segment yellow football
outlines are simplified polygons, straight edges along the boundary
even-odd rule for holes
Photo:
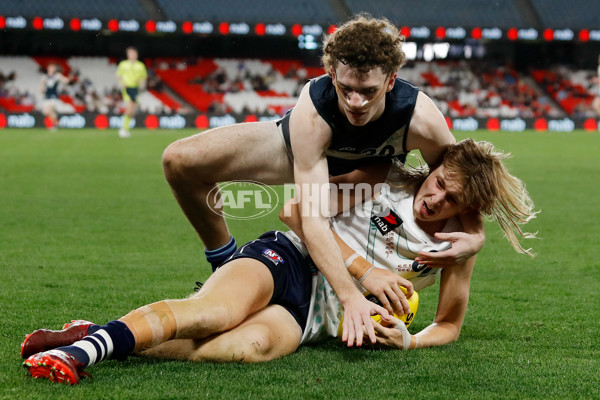
[[[411,297],[407,299],[410,309],[410,313],[399,316],[396,314],[393,316],[399,319],[405,323],[406,327],[410,326],[418,309],[419,301],[419,294],[415,291]],[[367,292],[364,296],[370,301],[381,306],[381,303],[377,297]],[[379,315],[373,315],[372,317],[376,322],[381,324],[385,326],[386,323],[382,324],[382,317]],[[341,337],[343,329],[342,327],[343,319],[342,315],[338,328],[338,337]],[[400,286],[401,290],[406,294],[406,289]]]

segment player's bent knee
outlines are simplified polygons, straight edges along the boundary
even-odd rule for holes
[[[288,324],[283,320],[279,320],[275,325],[272,320],[270,323],[260,323],[249,326],[244,333],[244,346],[243,359],[240,359],[241,362],[264,362],[279,358],[292,353],[299,347],[301,338],[301,331],[295,322]]]
[[[247,353],[248,362],[265,361],[274,357],[273,351],[276,347],[277,341],[273,332],[263,327],[256,329],[248,336]]]
[[[211,176],[214,172],[211,167],[213,157],[201,149],[205,147],[198,144],[192,145],[184,139],[171,143],[164,151],[162,157],[163,170],[167,181],[173,185],[189,183],[191,182],[196,185],[202,183],[213,184]]]
[[[235,344],[232,348],[229,349],[233,360],[240,362],[249,363],[264,362],[279,358],[291,352],[286,350],[283,344],[285,338],[279,337],[269,329],[263,326],[256,326],[252,329],[246,331],[244,340]]]
[[[183,166],[184,164],[184,155],[181,146],[180,142],[174,142],[167,147],[164,151],[162,157],[163,170],[168,181],[175,181],[181,178],[183,174],[184,170]]]

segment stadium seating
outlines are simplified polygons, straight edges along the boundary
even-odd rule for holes
[[[593,85],[593,78],[595,75],[595,71],[588,71],[582,70],[576,71],[563,65],[549,70],[533,70],[532,75],[535,79],[569,115],[582,117],[595,116],[590,107],[595,93],[598,89]]]
[[[159,61],[156,69],[156,73],[164,82],[168,86],[179,96],[191,105],[197,110],[206,112],[211,104],[215,102],[222,103],[223,94],[219,93],[208,93],[203,89],[202,85],[194,82],[201,79],[214,71],[217,67],[212,60],[199,60],[196,65],[190,65],[179,63],[178,66],[173,66],[167,63],[167,66],[161,67]]]
[[[15,72],[15,78],[11,85],[15,90],[28,92],[35,96],[39,95],[41,98],[40,87],[40,67],[33,58],[22,56],[2,56],[0,59],[0,71],[6,74],[11,72]]]
[[[366,2],[362,0],[344,0],[352,14],[365,10],[376,16],[385,16],[399,26],[428,26],[432,27],[443,26],[452,26],[473,27],[477,26],[505,28],[512,27],[523,27],[527,26],[515,3],[518,0],[494,1],[470,0],[461,0],[449,2],[444,0],[374,0]],[[447,21],[452,21],[450,25]]]
[[[544,115],[560,115],[561,111],[550,103],[542,91],[532,85],[526,78],[519,76],[516,71],[506,66],[495,66],[482,63],[452,62],[440,62],[436,63],[416,62],[403,67],[399,73],[399,77],[414,83],[430,97],[431,97],[445,115],[453,117],[465,117],[472,116],[485,118],[496,117],[512,118],[517,117],[538,117]]]
[[[431,97],[445,115],[450,117],[513,118],[561,117],[567,114],[574,116],[592,116],[590,106],[595,88],[592,82],[594,71],[577,71],[562,67],[551,70],[536,70],[531,72],[532,77],[522,76],[509,66],[479,62],[439,61],[435,62],[411,62],[400,70],[399,77],[413,83]],[[319,67],[307,67],[297,60],[230,59],[226,58],[199,59],[161,58],[146,60],[149,73],[148,90],[141,93],[139,99],[141,111],[149,113],[187,113],[193,111],[217,115],[231,112],[243,114],[281,115],[296,103],[299,91],[307,80],[325,72]],[[0,108],[14,112],[30,111],[35,107],[40,108],[42,99],[39,87],[41,76],[40,71],[52,60],[77,79],[74,83],[62,88],[58,110],[62,113],[81,112],[85,110],[102,113],[123,111],[123,105],[115,76],[116,60],[105,57],[74,57],[67,59],[40,57],[0,57],[0,73],[7,74],[16,71],[14,79],[0,86]]]
[[[14,79],[6,83],[0,100],[0,107],[11,112],[27,112],[34,109],[35,104],[41,104],[42,96],[40,89],[40,81],[41,77],[39,64],[33,58],[21,56],[7,57],[0,57],[0,71],[4,74],[9,74],[14,73]],[[21,97],[28,97],[31,104],[22,105],[20,101]],[[73,110],[67,106],[67,110]]]
[[[342,18],[335,14],[330,1],[314,0],[292,1],[268,0],[256,0],[252,1],[242,0],[227,0],[223,1],[203,0],[180,0],[176,1],[166,0],[156,0],[168,18],[177,21],[184,21],[188,20],[207,21],[245,22],[249,23],[268,22],[317,24],[321,23],[325,24],[334,23]]]
[[[67,59],[52,57],[0,57],[0,72],[7,74],[15,71],[15,79],[8,83],[0,98],[0,107],[9,111],[16,112],[30,111],[35,108],[40,109],[44,97],[40,91],[41,72],[51,61],[58,64],[66,75],[73,74],[74,82],[66,86],[60,86],[60,100],[56,106],[58,113],[65,113],[81,112],[87,110],[105,113],[111,111],[121,112],[124,104],[119,104],[120,98],[116,77],[116,63],[105,57],[75,57]],[[156,90],[150,90],[141,92],[139,99],[140,109],[145,112],[153,113],[170,112],[174,110],[179,110],[180,106],[169,94]],[[19,104],[19,99],[25,96],[31,98],[31,104],[25,105]]]
[[[296,103],[299,85],[304,83],[306,79],[319,75],[325,72],[320,68],[304,68],[300,62],[287,60],[225,59],[202,59],[185,61],[166,60],[154,60],[157,75],[179,96],[193,106],[196,110],[204,112],[212,111],[217,105],[220,111],[247,112],[271,112],[277,114],[284,112]],[[258,77],[260,84],[255,81]]]
[[[89,86],[88,91],[96,92],[99,96],[104,98],[109,97],[116,91],[116,98],[120,90],[117,85],[116,72],[116,60],[111,60],[106,57],[71,57],[68,61],[71,67],[78,70],[81,75],[81,80],[89,82]],[[140,110],[152,113],[159,113],[165,111],[170,112],[173,108],[178,109],[179,107],[173,99],[167,94],[159,94],[158,90],[141,91],[138,101]],[[111,101],[105,107],[116,106]],[[116,105],[117,108],[122,108],[122,105]]]
[[[600,2],[593,0],[570,0],[566,2],[562,0],[529,0],[533,5],[542,22],[543,27],[560,28],[568,28],[575,30],[586,28],[600,28],[599,18],[600,14]]]
[[[15,16],[19,15],[27,17],[57,17],[70,18],[72,17],[110,19],[114,18],[121,19],[149,19],[149,15],[142,6],[140,1],[136,0],[113,0],[91,1],[69,0],[52,1],[38,0],[29,0],[25,1],[3,1],[0,7],[3,16]]]

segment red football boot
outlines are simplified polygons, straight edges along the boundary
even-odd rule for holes
[[[24,367],[27,368],[33,378],[46,378],[53,382],[64,383],[72,385],[78,384],[82,376],[91,376],[83,370],[83,364],[79,363],[75,357],[59,350],[51,350],[35,354],[24,361]]]
[[[62,330],[55,330],[39,329],[27,335],[21,346],[21,352],[22,358],[26,358],[34,354],[53,349],[58,347],[70,345],[86,336],[89,328],[93,323],[88,321],[80,320],[74,320],[69,323],[65,324]]]

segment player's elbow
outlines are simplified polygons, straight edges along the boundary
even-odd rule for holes
[[[285,208],[285,204],[284,207],[280,210],[279,215],[279,217],[280,221],[287,225],[287,221],[286,221],[288,217],[286,215]]]
[[[452,343],[458,341],[461,331],[461,324],[455,323],[448,323],[446,326],[446,344]]]
[[[454,326],[454,330],[451,331],[449,335],[449,339],[448,343],[452,343],[458,341],[459,337],[460,337],[461,329],[460,327]]]
[[[282,222],[289,227],[292,220],[291,209],[291,205],[287,202],[286,202],[280,211],[279,216],[280,221]]]
[[[429,326],[416,335],[420,338],[420,343],[419,347],[442,346],[455,342],[459,339],[461,331],[461,325],[454,322],[442,321],[438,321]]]

